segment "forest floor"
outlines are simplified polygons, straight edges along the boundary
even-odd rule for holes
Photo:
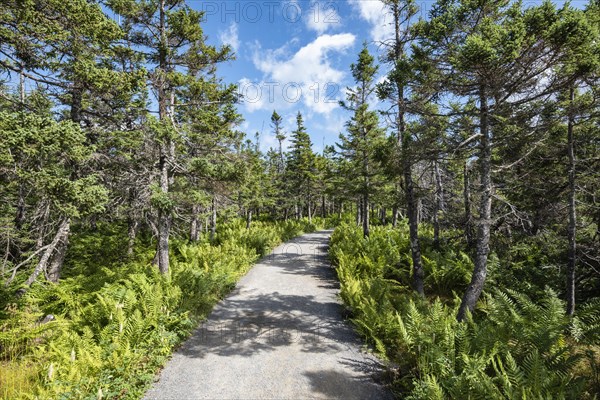
[[[259,261],[230,295],[216,306],[208,318],[173,356],[162,371],[158,380],[146,394],[146,399],[303,399],[307,398],[348,399],[385,399],[393,397],[373,379],[380,375],[382,366],[375,358],[363,351],[361,342],[350,325],[343,317],[344,309],[338,298],[339,284],[327,256],[327,246],[331,230],[304,235],[279,246],[268,256]]]

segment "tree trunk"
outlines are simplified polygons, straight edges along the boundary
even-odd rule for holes
[[[169,247],[170,225],[171,219],[170,210],[158,209],[158,232],[157,259],[159,271],[163,274],[168,273],[169,267]],[[168,196],[170,179],[170,170],[169,163],[173,147],[170,139],[165,139],[165,143],[159,145],[160,150],[159,161],[159,185],[163,196]],[[169,46],[167,37],[166,22],[165,0],[160,0],[159,15],[159,29],[160,41],[158,59],[158,65],[161,75],[167,73],[167,51]],[[159,116],[160,120],[164,125],[169,121],[168,109],[168,102],[167,83],[164,76],[160,76],[157,85]]]
[[[250,229],[252,218],[252,209],[248,209],[246,215],[246,229]]]
[[[217,211],[216,196],[213,196],[212,200],[211,209],[210,231],[210,241],[213,242],[216,236],[217,222]]]
[[[362,202],[362,220],[363,234],[366,239],[370,234],[370,200],[369,196],[371,188],[370,181],[370,172],[369,157],[365,150],[363,153],[363,170],[364,182]],[[366,142],[368,139],[366,128],[363,127],[363,140]],[[366,99],[362,100],[366,102]]]
[[[132,256],[134,251],[136,238],[138,231],[139,223],[138,219],[134,216],[130,216],[128,223],[128,241],[127,256],[130,257]]]
[[[199,215],[201,211],[201,207],[195,203],[192,207],[192,212],[190,228],[190,242],[198,242],[200,237],[200,233],[202,229],[202,224],[199,219]]]
[[[409,228],[409,233],[411,253],[413,264],[413,288],[419,295],[424,296],[424,270],[422,265],[419,239],[418,234],[418,210],[415,200],[411,168],[410,162],[405,162],[404,168],[405,172],[404,175],[407,205],[407,212]]]
[[[440,244],[440,229],[439,214],[443,209],[443,189],[441,175],[438,163],[436,160],[434,163],[434,176],[436,185],[434,207],[434,213],[433,217],[434,225],[434,247],[439,250]]]
[[[321,217],[324,218],[325,218],[327,214],[326,205],[325,195],[322,195],[321,198]]]
[[[397,95],[396,101],[397,113],[396,117],[397,121],[397,142],[401,149],[403,177],[407,206],[407,214],[408,218],[411,253],[413,264],[413,288],[419,295],[424,296],[424,271],[422,265],[421,258],[420,245],[418,235],[418,213],[412,175],[412,163],[410,149],[410,137],[406,129],[405,118],[406,106],[404,97],[405,87],[399,79],[396,83]],[[400,60],[404,55],[404,46],[401,39],[401,11],[397,3],[392,3],[395,32],[395,56],[396,60]]]
[[[70,219],[66,217],[61,223],[58,230],[49,246],[44,252],[33,272],[29,277],[25,283],[27,286],[31,286],[36,280],[40,273],[46,272],[48,267],[48,263],[60,242],[68,237],[70,230]]]
[[[366,190],[364,194],[363,192],[362,209],[362,223],[363,233],[364,237],[368,237],[370,233],[369,202],[369,195],[367,191]]]
[[[468,247],[470,248],[473,247],[473,236],[472,225],[471,204],[470,183],[468,167],[467,162],[465,162],[463,173],[463,178],[464,184],[463,189],[463,193],[465,212],[465,235]]]
[[[69,227],[67,227],[66,231],[64,231],[59,243],[57,245],[54,254],[51,259],[52,260],[47,271],[46,277],[49,282],[57,283],[59,281],[62,268],[66,254],[68,246],[69,236]]]
[[[576,271],[576,200],[576,166],[573,111],[572,110],[574,100],[575,92],[571,87],[569,95],[570,102],[569,106],[567,131],[568,141],[568,157],[569,161],[568,180],[569,187],[568,196],[568,213],[569,217],[567,234],[568,236],[568,252],[567,281],[566,293],[567,299],[567,315],[574,315],[576,303],[575,293]]]
[[[158,227],[157,259],[159,271],[163,274],[167,274],[169,269],[169,247],[170,225],[170,211],[159,207],[158,214]],[[160,158],[160,188],[163,195],[168,197],[169,187],[169,168],[166,154],[162,154]],[[166,152],[165,146],[161,146],[161,152]]]
[[[392,211],[392,227],[395,228],[397,227],[398,217],[399,213],[398,206],[396,205],[394,205]]]
[[[596,206],[597,207],[596,216],[596,232],[594,236],[594,240],[599,239],[600,241],[600,207]]]
[[[23,64],[20,64],[19,79],[19,95],[20,103],[19,108],[21,111],[25,109],[25,79],[24,68]]]
[[[483,289],[487,275],[487,262],[489,251],[492,197],[493,185],[491,175],[491,148],[489,126],[489,120],[486,87],[481,85],[479,94],[480,106],[480,156],[479,156],[481,187],[481,196],[479,212],[478,228],[476,242],[476,252],[474,262],[474,268],[471,281],[462,299],[457,318],[460,322],[464,320],[468,312],[472,312],[475,307]]]

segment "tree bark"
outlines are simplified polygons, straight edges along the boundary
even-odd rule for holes
[[[469,248],[473,247],[473,235],[472,226],[471,203],[470,182],[467,162],[465,161],[463,172],[463,193],[465,213],[464,221],[466,242]]]
[[[413,263],[413,288],[419,295],[424,296],[424,270],[422,265],[419,239],[418,234],[418,212],[415,200],[413,184],[411,173],[412,169],[410,163],[411,162],[405,163],[405,171],[404,176],[407,201],[407,213],[408,219],[411,254]]]
[[[211,209],[210,230],[210,241],[213,242],[216,236],[217,222],[217,211],[216,196],[213,196],[212,200]]]
[[[62,240],[64,240],[68,237],[70,230],[70,220],[71,219],[67,218],[62,220],[58,230],[49,246],[44,252],[33,272],[29,277],[25,283],[27,286],[31,286],[36,280],[40,273],[46,272],[48,267],[48,263],[56,249],[60,244]]]
[[[357,201],[356,221],[357,226],[361,226],[362,224],[362,199],[360,196]]]
[[[52,256],[50,264],[47,271],[46,278],[49,282],[56,283],[59,281],[62,268],[65,258],[68,246],[70,230],[68,226],[66,230],[60,239],[60,241],[57,245],[53,256]]]
[[[363,153],[363,169],[364,183],[362,201],[362,220],[363,234],[366,239],[370,234],[370,200],[369,196],[371,188],[370,179],[370,173],[369,156],[365,150]],[[363,139],[366,143],[368,139],[366,128],[363,127]],[[366,99],[363,99],[363,102],[366,102]],[[364,89],[363,92],[364,95]]]
[[[576,250],[577,246],[576,239],[576,168],[575,143],[574,134],[574,119],[572,109],[575,97],[575,93],[574,88],[570,88],[569,97],[570,102],[569,106],[567,130],[568,152],[569,165],[568,174],[568,213],[569,217],[567,234],[568,236],[568,250],[567,283],[566,291],[567,301],[567,314],[572,316],[575,312],[576,300],[575,292],[576,286]]]
[[[246,215],[246,229],[250,229],[252,220],[252,209],[248,209]]]
[[[394,205],[392,211],[392,227],[395,228],[397,227],[398,217],[399,213],[398,206],[396,205]]]
[[[197,242],[200,236],[200,232],[202,229],[201,223],[199,220],[200,206],[195,204],[192,207],[192,213],[190,231],[190,242]]]
[[[128,241],[127,256],[130,257],[133,255],[135,244],[136,237],[138,232],[139,222],[137,218],[131,215],[128,222]]]
[[[437,161],[434,161],[434,176],[436,185],[434,207],[434,213],[433,217],[434,227],[434,247],[439,250],[440,244],[440,229],[439,214],[443,209],[443,188],[440,170],[439,166]]]
[[[170,211],[159,207],[158,212],[158,227],[157,259],[159,271],[163,274],[167,274],[169,269],[169,247],[170,225]],[[167,197],[169,190],[169,169],[167,159],[167,155],[163,154],[160,158],[160,189],[163,195]],[[161,146],[161,152],[165,151],[164,146]]]
[[[139,227],[139,219],[138,215],[139,211],[136,207],[136,191],[133,187],[128,190],[128,206],[129,208],[127,222],[128,220],[128,239],[127,256],[130,257],[133,255],[134,251],[135,243]]]
[[[158,54],[159,73],[156,79],[158,79],[157,86],[159,113],[159,117],[162,123],[167,123],[168,119],[168,96],[166,87],[165,76],[167,69],[167,54],[168,44],[166,28],[166,23],[165,0],[161,0],[159,10],[159,26],[160,44]],[[163,274],[168,273],[169,267],[169,242],[171,217],[169,210],[158,209],[158,232],[157,259],[159,271]],[[170,174],[169,159],[171,155],[172,144],[170,139],[165,138],[163,143],[159,145],[160,149],[159,162],[159,183],[161,192],[166,197],[169,192]]]
[[[489,249],[492,197],[493,185],[491,175],[491,149],[492,145],[490,141],[489,116],[488,102],[486,87],[482,84],[479,91],[480,109],[480,154],[479,159],[481,186],[481,197],[479,209],[479,215],[478,228],[476,242],[476,252],[474,262],[474,268],[471,281],[462,299],[457,318],[460,322],[464,320],[468,312],[472,312],[475,307],[483,289],[487,275],[487,264]]]
[[[397,138],[398,144],[401,148],[403,176],[407,207],[411,253],[413,264],[413,288],[419,295],[424,296],[424,272],[422,264],[419,239],[418,234],[418,212],[412,174],[412,163],[410,151],[410,137],[407,131],[405,120],[406,106],[404,96],[405,89],[403,84],[399,79],[396,83],[397,95],[396,101],[397,113]],[[400,60],[404,55],[404,49],[401,37],[401,11],[398,4],[392,4],[395,30],[395,46],[394,48],[396,60]]]
[[[368,237],[370,234],[370,229],[369,206],[369,194],[366,190],[364,194],[363,192],[362,209],[362,223],[363,233],[364,237]]]

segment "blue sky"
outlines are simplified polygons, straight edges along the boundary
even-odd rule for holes
[[[252,139],[256,131],[261,133],[260,140],[262,150],[277,146],[270,123],[270,116],[274,109],[283,117],[286,134],[295,128],[295,117],[298,111],[302,113],[315,150],[320,152],[324,145],[335,144],[350,114],[339,107],[338,101],[344,99],[345,87],[353,85],[349,65],[355,61],[364,41],[368,43],[372,54],[380,55],[382,48],[381,43],[393,37],[392,19],[380,0],[340,0],[336,1],[312,0],[207,0],[187,0],[191,7],[205,11],[204,30],[211,44],[230,44],[234,49],[238,59],[220,67],[220,72],[226,82],[239,84],[240,92],[246,98],[238,107],[245,120],[240,128]],[[426,17],[435,0],[416,1],[420,10],[416,17]],[[382,80],[386,70],[386,65],[380,65],[378,80]],[[524,6],[538,5],[540,0],[525,0]],[[572,5],[583,6],[587,1],[575,0]],[[377,107],[377,99],[372,99],[372,105]]]
[[[261,146],[263,150],[277,146],[270,123],[271,112],[275,109],[283,117],[285,130],[287,134],[294,128],[296,112],[301,111],[305,118],[305,123],[313,141],[315,150],[321,151],[324,144],[334,144],[344,129],[344,123],[351,115],[338,107],[338,100],[343,99],[346,86],[353,85],[349,67],[356,59],[363,42],[367,40],[373,53],[379,52],[377,42],[391,37],[390,16],[383,13],[383,4],[378,0],[313,1],[309,0],[283,1],[195,1],[191,0],[189,6],[206,11],[204,29],[211,44],[229,44],[235,49],[237,60],[221,66],[220,72],[226,81],[237,83],[245,99],[238,107],[245,120],[241,127],[251,138],[256,131],[261,132]]]

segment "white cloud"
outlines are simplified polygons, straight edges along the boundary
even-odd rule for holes
[[[379,42],[391,39],[394,35],[393,17],[382,1],[376,0],[349,0],[350,4],[358,11],[362,19],[368,22],[371,26],[371,37],[374,41]]]
[[[337,11],[337,3],[331,2],[327,3],[316,1],[310,1],[308,8],[304,12],[304,20],[308,29],[315,31],[319,34],[322,34],[328,30],[333,29],[341,25],[341,19]]]
[[[294,54],[290,56],[288,52],[281,49],[269,50],[262,50],[258,45],[254,52],[253,61],[256,68],[264,74],[262,81],[254,84],[261,89],[261,98],[254,98],[252,103],[245,101],[247,107],[250,112],[259,109],[286,109],[298,103],[302,103],[311,111],[322,114],[328,114],[338,106],[338,101],[343,93],[340,86],[346,73],[335,68],[330,64],[328,57],[330,52],[342,52],[351,47],[355,41],[355,36],[348,33],[332,35],[321,35],[317,39],[301,48]],[[246,79],[241,82],[249,86],[250,81]],[[247,100],[252,96],[246,95]]]
[[[234,22],[230,24],[227,30],[219,32],[219,38],[223,45],[230,45],[232,49],[236,52],[238,51],[240,43],[238,32],[238,25]]]
[[[247,78],[241,78],[238,83],[238,93],[240,94],[242,101],[245,105],[247,110],[251,112],[265,108],[266,101],[265,103],[266,98],[263,94],[264,84],[263,82],[254,82]]]
[[[279,148],[279,141],[271,130],[270,125],[269,127],[265,126],[264,130],[259,139],[259,147],[261,151],[265,153],[272,149],[278,152]],[[282,143],[282,149],[284,152],[289,150],[291,143],[289,137],[289,133],[292,130],[285,130],[286,138]]]

